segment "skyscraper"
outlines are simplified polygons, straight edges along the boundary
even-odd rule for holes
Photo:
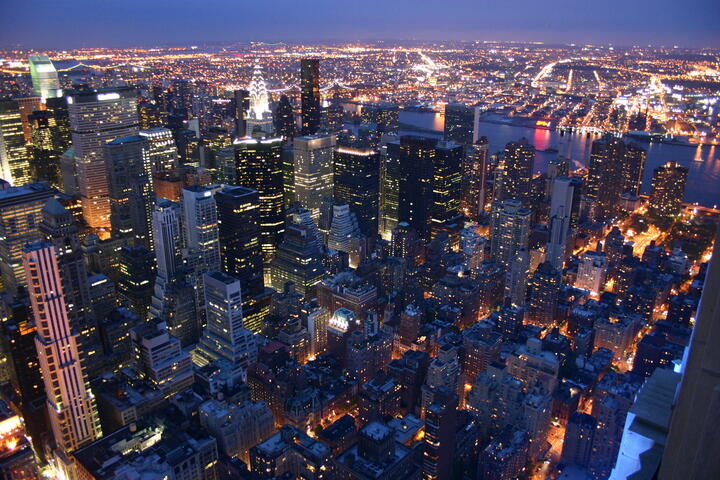
[[[28,245],[23,251],[23,262],[29,285],[31,304],[37,327],[36,347],[46,391],[48,413],[56,446],[62,454],[66,454],[95,440],[102,435],[94,397],[90,391],[88,383],[80,361],[77,343],[77,333],[72,330],[67,314],[67,309],[54,247],[48,243],[36,242]]]
[[[256,131],[260,131],[268,135],[272,133],[273,127],[273,122],[272,113],[269,107],[269,97],[265,81],[263,76],[261,67],[256,65],[248,88],[249,94],[249,107],[248,116],[246,120],[246,136],[251,136]]]
[[[468,145],[477,142],[479,138],[478,133],[480,108],[469,106],[456,102],[445,105],[445,118],[444,131],[445,139],[463,145]]]
[[[57,188],[62,186],[60,175],[60,157],[69,146],[69,139],[63,138],[61,127],[57,123],[54,112],[50,110],[39,110],[32,113],[29,118],[31,130],[32,145],[31,149],[32,155],[29,166],[31,179],[37,182],[44,181]]]
[[[176,203],[163,199],[158,199],[152,213],[152,223],[155,253],[157,264],[157,276],[167,281],[173,277],[180,263],[182,241],[181,218],[180,206]]]
[[[219,270],[221,266],[221,259],[219,239],[218,211],[212,189],[202,186],[191,186],[183,189],[182,202],[184,218],[184,225],[186,246],[189,251],[189,255],[194,258],[192,262],[192,267],[198,279],[202,273]]]
[[[433,231],[452,221],[457,221],[460,214],[461,186],[461,164],[463,156],[463,148],[456,143],[443,141],[438,143],[433,161],[432,192],[432,199],[431,218]]]
[[[106,142],[117,138],[137,135],[139,123],[136,102],[136,92],[134,88],[121,87],[116,89],[84,90],[75,91],[67,98],[72,140],[77,167],[77,176],[83,211],[83,216],[90,227],[97,228],[110,228],[110,205],[105,161],[103,148]]]
[[[99,366],[96,355],[99,350],[100,341],[97,330],[97,318],[93,310],[90,295],[87,269],[82,253],[78,226],[70,211],[65,208],[57,199],[50,197],[41,210],[41,222],[38,227],[43,240],[53,245],[62,282],[64,297],[67,309],[67,314],[72,330],[78,334],[77,344],[80,350],[80,358],[84,362],[85,370],[89,372],[97,372]]]
[[[553,182],[549,224],[550,230],[550,238],[546,248],[546,260],[556,269],[561,270],[564,264],[567,250],[567,242],[570,231],[571,216],[574,194],[574,188],[570,179],[566,177],[556,177]]]
[[[529,282],[528,289],[529,290],[527,307],[528,317],[528,321],[533,324],[541,326],[548,326],[554,324],[561,285],[561,276],[559,271],[553,268],[552,264],[548,260],[539,265]]]
[[[292,105],[287,95],[281,95],[277,106],[275,112],[274,125],[275,123],[275,134],[280,136],[284,139],[292,139],[295,134],[295,119]]]
[[[0,177],[15,186],[21,186],[30,182],[30,165],[24,136],[22,119],[17,100],[0,100]]]
[[[380,157],[375,151],[344,147],[340,147],[335,151],[334,164],[334,199],[340,204],[348,204],[351,211],[356,215],[360,229],[365,236],[374,237],[378,232],[379,196],[380,168]]]
[[[502,193],[500,197],[504,200],[509,199],[518,200],[527,205],[530,200],[531,186],[531,182],[534,171],[534,166],[535,148],[528,143],[527,139],[523,138],[517,142],[511,142],[506,145],[503,158],[504,166],[501,182]]]
[[[467,147],[462,160],[461,195],[461,209],[471,220],[478,221],[480,214],[484,211],[485,205],[485,192],[486,176],[489,144],[486,137],[481,137],[478,141]]]
[[[625,193],[637,195],[640,189],[645,161],[645,151],[634,145],[626,145],[622,140],[609,136],[593,141],[591,152],[589,170],[585,193],[596,198],[595,214],[598,219],[613,219],[618,213],[621,195]]]
[[[243,299],[244,326],[256,333],[262,329],[265,316],[269,307],[269,298],[265,290],[264,284],[260,221],[260,203],[258,191],[240,186],[227,186],[217,192],[215,196],[219,226],[219,239],[223,269],[227,273],[237,278],[240,282]]]
[[[320,126],[321,107],[320,90],[319,59],[309,58],[301,59],[301,105],[302,125],[301,132],[304,136],[317,134]]]
[[[265,263],[270,262],[282,240],[285,225],[283,186],[282,143],[281,137],[261,140],[247,139],[238,141],[235,146],[236,184],[255,190],[259,193],[259,222],[261,237],[261,245]]]
[[[645,163],[646,159],[646,151],[634,144],[627,144],[626,153],[624,161],[622,165],[622,172],[623,186],[622,193],[628,193],[634,196],[639,195],[641,190]]]
[[[105,163],[107,171],[108,194],[110,202],[110,221],[113,237],[124,238],[128,243],[145,246],[148,250],[152,248],[152,234],[151,219],[154,197],[152,166],[149,154],[149,146],[145,137],[138,135],[126,137],[120,137],[105,144]]]
[[[278,291],[282,291],[286,282],[293,282],[299,294],[311,298],[316,286],[324,278],[325,270],[317,240],[313,232],[305,226],[291,223],[286,229],[285,236],[276,256],[272,261],[270,266],[272,287]]]
[[[293,145],[294,167],[295,200],[311,212],[313,219],[317,222],[320,216],[320,209],[323,199],[333,197],[333,152],[336,142],[335,135],[315,135],[295,138]]]
[[[411,228],[415,229],[426,242],[430,240],[430,227],[434,204],[433,185],[434,161],[437,154],[436,148],[437,140],[431,138],[410,136],[402,136],[399,143],[388,144],[388,157],[397,158],[399,178],[397,180],[398,203],[397,214],[398,221],[407,222]]]
[[[519,200],[505,200],[494,206],[491,216],[491,252],[495,259],[506,268],[509,268],[519,251],[528,246],[531,210],[523,207]]]
[[[205,298],[207,323],[199,343],[198,350],[199,356],[208,361],[223,360],[233,367],[247,368],[256,361],[257,349],[253,333],[243,326],[243,303],[241,287],[241,282],[235,277],[222,272],[212,272],[204,275]]]
[[[15,293],[18,287],[26,284],[25,272],[22,266],[22,251],[25,244],[41,240],[42,236],[38,229],[42,216],[41,212],[47,201],[54,193],[48,186],[41,184],[32,184],[19,187],[11,187],[6,183],[0,182],[0,272],[5,290],[10,292]]]
[[[62,96],[62,90],[60,85],[57,71],[52,62],[47,56],[41,55],[34,55],[29,57],[29,61],[33,90],[36,95],[44,99]]]
[[[247,117],[250,106],[250,95],[247,89],[239,89],[234,91],[234,98],[235,108],[234,112],[235,126],[235,136],[241,138],[246,135],[247,127]]]
[[[139,135],[145,138],[147,154],[152,173],[172,171],[177,167],[178,159],[178,152],[170,129],[164,128],[154,128],[147,130],[140,130]]]
[[[653,174],[651,191],[648,208],[649,212],[655,215],[663,217],[671,217],[679,215],[682,210],[682,202],[688,173],[688,169],[674,162],[669,162],[654,169]]]

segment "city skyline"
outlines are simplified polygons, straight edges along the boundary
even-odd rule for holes
[[[582,2],[574,0],[391,2],[176,0],[105,2],[40,0],[3,6],[0,24],[0,478],[7,480],[626,480],[637,478],[704,480],[720,470],[720,441],[715,431],[720,403],[717,345],[720,320],[720,52],[713,25],[720,0]],[[614,42],[696,42],[695,48],[584,44],[598,37]],[[499,42],[453,40],[477,32],[506,39]],[[117,47],[144,43],[175,42],[182,46]],[[369,41],[379,35],[416,40]],[[22,47],[2,48],[6,36]]]
[[[145,2],[131,0],[113,3],[110,8],[90,0],[54,2],[41,0],[32,2],[16,2],[4,6],[0,47],[51,48],[118,47],[247,42],[273,42],[308,43],[370,41],[499,41],[542,42],[548,44],[600,44],[621,46],[720,47],[720,37],[715,26],[720,14],[720,4],[711,0],[688,0],[680,10],[672,0],[625,2],[618,0],[589,4],[567,0],[557,0],[542,3],[526,0],[509,3],[483,1],[459,0],[437,4],[398,0],[389,4],[375,0],[338,7],[334,2],[319,0],[313,2],[313,8],[291,0],[275,0],[258,3],[247,3],[230,0],[209,0],[200,7],[189,0]],[[76,29],[64,28],[74,22],[83,26]]]

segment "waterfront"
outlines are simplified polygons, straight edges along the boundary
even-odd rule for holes
[[[647,151],[647,156],[642,189],[642,193],[649,193],[653,169],[669,161],[675,161],[688,168],[688,178],[684,201],[710,207],[720,206],[720,147],[712,146],[692,146],[658,143],[650,143],[629,139],[627,141],[638,144]],[[569,134],[561,135],[556,131],[489,122],[480,120],[479,135],[488,137],[491,153],[501,152],[508,142],[525,138],[536,147],[535,168],[536,173],[544,172],[549,161],[560,154],[567,156],[575,169],[588,166],[592,141],[601,136],[590,134]],[[430,132],[442,131],[443,117],[440,113],[428,112],[401,112],[400,123]],[[401,129],[401,133],[414,133],[407,130]],[[554,149],[558,151],[543,152],[549,149]]]

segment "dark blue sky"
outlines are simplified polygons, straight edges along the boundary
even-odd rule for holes
[[[0,46],[16,45],[39,48],[70,48],[84,46],[124,46],[198,43],[216,41],[285,41],[290,42],[416,39],[421,40],[508,40],[571,43],[658,44],[703,47],[720,47],[720,0],[349,0],[0,0]]]

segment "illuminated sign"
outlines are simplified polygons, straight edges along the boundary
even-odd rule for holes
[[[102,93],[97,95],[97,100],[99,101],[112,100],[116,100],[120,98],[120,94],[118,93],[112,92],[114,93]]]

